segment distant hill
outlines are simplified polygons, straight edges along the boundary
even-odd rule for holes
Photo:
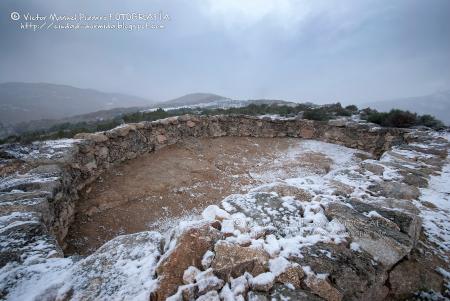
[[[285,105],[295,105],[295,103],[281,100],[261,99],[237,100],[214,94],[208,93],[192,93],[165,102],[159,103],[153,106],[153,108],[161,107],[162,108],[169,108],[188,107],[192,108],[196,107],[209,108],[219,108],[240,107],[245,106],[251,104],[266,104],[270,105],[274,104]]]
[[[254,100],[248,100],[248,103],[251,104],[262,105],[260,104],[275,105],[283,105],[294,106],[299,104],[299,103],[288,101],[272,99],[256,99]]]
[[[193,93],[189,94],[170,100],[157,104],[162,107],[175,107],[190,106],[210,103],[229,100],[228,98],[214,94],[208,93]]]
[[[59,119],[45,119],[33,120],[25,122],[21,122],[13,125],[5,126],[0,125],[0,139],[4,138],[11,135],[17,135],[21,134],[25,132],[29,132],[47,129],[55,125],[60,125],[66,123],[75,123],[84,122],[89,123],[93,122],[110,120],[128,113],[132,113],[140,111],[147,107],[131,107],[127,108],[116,108],[108,110],[103,110],[80,115],[77,115]]]
[[[368,106],[381,111],[388,111],[395,108],[412,111],[422,115],[423,114],[429,114],[434,116],[442,121],[447,125],[450,125],[450,90],[448,91],[439,92],[429,95],[421,96],[374,102],[369,103],[361,105],[361,109]]]
[[[82,89],[69,86],[44,83],[4,83],[0,85],[0,123],[5,126],[33,120],[48,119],[60,119],[72,116],[120,107],[147,107],[154,103],[146,99],[134,96],[117,93],[107,93],[89,89]]]

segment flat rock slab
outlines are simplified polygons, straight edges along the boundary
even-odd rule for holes
[[[372,255],[379,262],[388,267],[392,266],[399,261],[410,252],[413,246],[414,242],[407,234],[397,231],[378,223],[374,223],[374,221],[350,207],[340,203],[329,203],[326,208],[326,215],[330,218],[335,218],[345,226],[350,234],[352,241],[359,244],[363,250]]]

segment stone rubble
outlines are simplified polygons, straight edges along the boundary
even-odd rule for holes
[[[22,279],[30,279],[46,287],[36,299],[65,300],[127,299],[131,295],[143,300],[263,300],[290,298],[296,300],[399,300],[412,297],[419,291],[441,298],[449,297],[448,280],[437,269],[450,270],[448,258],[438,252],[427,253],[433,233],[422,231],[419,205],[421,190],[428,186],[430,177],[439,175],[448,160],[449,141],[433,132],[376,127],[364,123],[336,121],[280,120],[243,116],[192,116],[186,115],[152,122],[124,125],[102,133],[80,134],[75,139],[40,142],[27,146],[13,145],[1,147],[0,210],[0,299],[12,299],[24,290]],[[206,208],[201,221],[174,231],[169,238],[154,232],[146,232],[118,237],[84,259],[63,258],[64,238],[73,219],[78,192],[100,176],[105,170],[124,161],[178,142],[188,137],[216,137],[225,136],[294,137],[320,140],[370,152],[377,158],[362,158],[358,166],[346,167],[322,177],[292,179],[242,195],[232,195],[223,201],[220,208]],[[48,271],[58,271],[52,283],[41,283]],[[127,275],[127,268],[146,278]]]

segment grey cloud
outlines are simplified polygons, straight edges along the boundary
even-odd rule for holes
[[[425,94],[450,87],[450,2],[445,0],[355,1],[260,0],[258,4],[267,6],[255,11],[250,0],[243,6],[233,0],[187,1],[81,1],[75,2],[47,0],[37,2],[5,0],[0,3],[0,33],[2,42],[0,46],[0,82],[13,81],[51,82],[134,94],[158,100],[163,100],[191,92],[206,91],[237,98],[281,98],[294,100],[364,102],[379,99]],[[9,17],[10,12],[50,13],[67,14],[81,12],[96,14],[131,11],[144,12],[164,10],[172,17],[165,30],[136,32],[74,31],[53,31],[31,32],[21,31]]]

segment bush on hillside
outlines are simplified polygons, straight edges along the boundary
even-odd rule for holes
[[[443,122],[437,119],[433,116],[427,114],[425,115],[421,115],[419,118],[419,124],[435,129],[440,130],[444,128],[445,128],[445,126]]]
[[[304,119],[320,121],[327,121],[331,119],[331,115],[328,113],[326,109],[322,108],[311,108],[313,109],[309,109],[304,112],[303,117]]]
[[[421,116],[410,112],[397,109],[394,109],[389,112],[380,112],[368,108],[364,110],[366,117],[367,121],[378,124],[383,126],[392,127],[409,128],[415,126],[426,126],[438,130],[442,129],[445,127],[443,123],[434,117],[430,115],[423,115]]]
[[[345,107],[345,111],[346,110],[354,114],[358,112],[358,107],[355,105],[349,105]]]

